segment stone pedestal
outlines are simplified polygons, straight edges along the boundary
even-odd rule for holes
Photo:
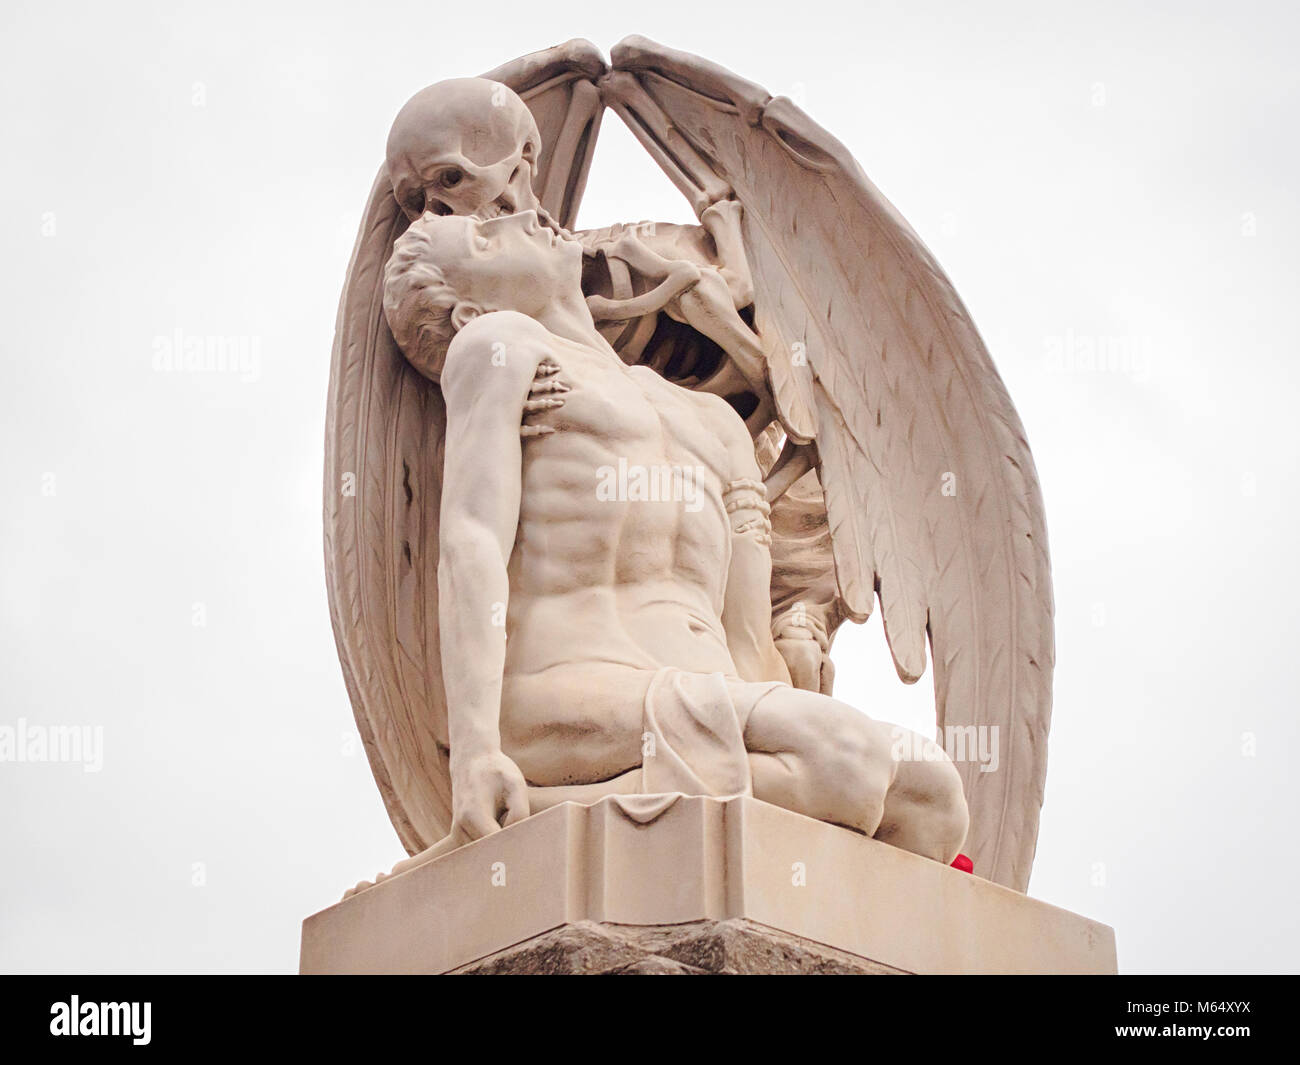
[[[1116,969],[1114,934],[1109,927],[870,839],[748,798],[724,800],[680,797],[661,801],[606,799],[589,807],[565,803],[325,909],[303,921],[302,973],[1032,973],[1113,973]]]

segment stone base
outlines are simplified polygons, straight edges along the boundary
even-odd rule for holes
[[[640,798],[606,799],[590,806],[563,804],[338,903],[303,921],[302,973],[1113,973],[1117,969],[1113,931],[1106,926],[867,838],[748,798]]]
[[[454,970],[453,974],[480,975],[685,975],[734,974],[829,975],[897,974],[903,971],[741,919],[705,921],[673,926],[624,926],[586,922],[564,926]]]

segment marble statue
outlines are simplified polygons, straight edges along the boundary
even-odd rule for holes
[[[332,619],[345,678],[374,775],[406,852],[400,873],[559,804],[618,797],[651,815],[663,796],[748,796],[947,864],[965,850],[979,875],[1022,891],[1029,881],[1045,772],[1053,653],[1051,590],[1042,504],[1023,428],[968,314],[932,256],[841,145],[792,105],[706,61],[632,37],[604,57],[581,40],[527,56],[482,77],[442,81],[417,94],[398,114],[367,206],[340,307],[330,384],[325,485],[325,548]],[[690,202],[700,226],[637,223],[578,233],[573,226],[604,109],[613,108]],[[842,621],[865,621],[878,599],[898,675],[914,683],[932,658],[940,742],[914,736],[834,697],[829,647]],[[992,762],[953,756],[952,735],[998,746]]]

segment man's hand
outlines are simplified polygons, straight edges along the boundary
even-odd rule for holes
[[[453,760],[452,785],[453,813],[452,831],[462,833],[471,840],[487,836],[529,816],[530,809],[525,778],[514,762],[500,750],[473,755],[461,764]]]

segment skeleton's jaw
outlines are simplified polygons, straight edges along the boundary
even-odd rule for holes
[[[475,216],[483,220],[489,220],[515,213],[515,206],[508,194],[504,194],[498,198],[483,205],[475,212]]]
[[[542,209],[531,189],[520,182],[513,182],[506,187],[499,196],[482,204],[474,213],[477,218],[487,220],[524,211],[533,210],[542,215]]]

